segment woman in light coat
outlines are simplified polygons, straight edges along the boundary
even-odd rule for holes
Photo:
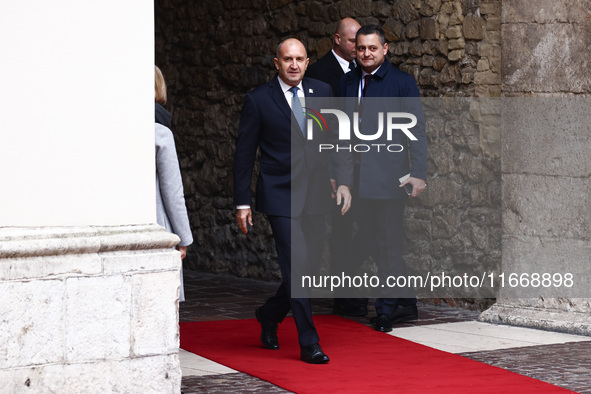
[[[161,105],[166,103],[166,86],[162,74],[159,69],[155,66],[155,98],[157,110],[156,112],[155,135],[156,175],[156,195],[157,223],[178,236],[182,239],[177,247],[181,254],[181,259],[185,258],[188,246],[193,242],[185,201],[181,174],[172,130],[159,122],[158,111],[160,105],[160,112],[164,109]],[[182,271],[181,268],[181,283],[179,301],[185,301]]]

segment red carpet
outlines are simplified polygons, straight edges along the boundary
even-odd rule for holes
[[[293,319],[287,318],[279,327],[280,350],[268,350],[261,347],[259,339],[260,327],[256,319],[180,323],[180,342],[181,348],[242,372],[255,376],[296,393],[342,392],[349,393],[382,392],[422,393],[566,393],[570,391],[524,376],[378,332],[357,322],[330,315],[321,315],[314,317],[324,351],[329,355],[331,362],[325,365],[309,365],[299,360],[299,348]]]

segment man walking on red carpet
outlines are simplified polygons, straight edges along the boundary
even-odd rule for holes
[[[234,203],[237,209],[236,220],[242,232],[246,235],[253,224],[251,207],[251,179],[257,151],[260,147],[260,167],[256,191],[256,209],[266,214],[272,229],[283,281],[276,294],[254,312],[261,327],[261,342],[266,349],[279,349],[277,333],[278,325],[291,309],[297,327],[301,361],[314,364],[327,363],[329,359],[320,346],[319,339],[312,317],[310,298],[292,298],[291,280],[292,268],[300,269],[308,262],[320,260],[324,237],[324,215],[330,211],[331,201],[331,189],[328,171],[328,158],[317,150],[317,142],[308,140],[303,133],[304,101],[307,97],[332,97],[330,85],[303,76],[309,61],[303,44],[295,39],[287,39],[279,44],[274,62],[279,74],[268,83],[263,85],[246,95],[239,125],[233,169],[234,181]],[[348,156],[341,156],[342,164],[335,163],[337,175],[337,204],[343,203],[343,213],[349,209],[351,201],[349,186],[352,181],[352,159]]]

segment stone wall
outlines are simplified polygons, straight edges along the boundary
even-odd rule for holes
[[[145,226],[42,228],[0,228],[0,391],[8,393],[79,393],[102,392],[147,393],[179,393],[181,375],[178,353],[179,340],[178,309],[180,256],[172,247],[178,243],[178,238],[157,225]]]
[[[269,230],[263,217],[255,214],[255,230],[248,238],[238,233],[231,201],[231,164],[238,121],[244,94],[271,78],[275,73],[273,59],[277,43],[283,38],[293,36],[303,40],[312,61],[329,51],[336,23],[343,17],[354,17],[362,24],[376,23],[383,26],[389,43],[391,62],[415,77],[424,96],[462,96],[495,97],[500,95],[500,24],[501,0],[401,0],[392,2],[363,0],[325,1],[261,0],[224,0],[201,2],[181,0],[157,0],[155,4],[156,26],[156,62],[162,69],[168,84],[171,110],[195,242],[186,261],[188,268],[270,279],[279,277]],[[500,263],[500,141],[498,128],[485,124],[466,130],[454,121],[428,129],[430,186],[427,193],[407,208],[407,257],[409,264],[426,264],[438,266],[454,261]],[[472,115],[480,116],[477,108]]]

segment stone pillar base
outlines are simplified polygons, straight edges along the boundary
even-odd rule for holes
[[[181,262],[179,253],[172,248],[179,242],[178,237],[155,225],[140,226],[33,228],[0,228],[0,379],[2,392],[72,393],[107,392],[136,393],[180,393],[181,374],[178,353],[179,344],[178,307]]]
[[[550,299],[545,301],[546,303],[550,302],[553,307],[549,307],[542,305],[536,305],[528,300],[500,300],[487,310],[480,315],[478,320],[495,324],[503,324],[524,327],[581,335],[591,336],[591,314],[589,310],[589,299]]]

